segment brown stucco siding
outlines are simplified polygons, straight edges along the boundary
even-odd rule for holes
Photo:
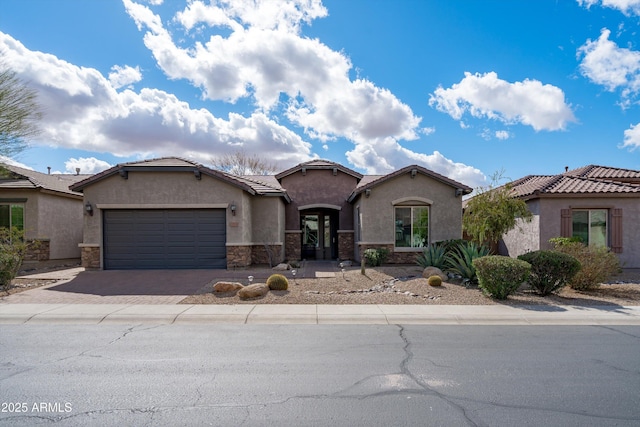
[[[516,228],[505,235],[501,244],[501,253],[514,257],[530,251],[541,249],[552,249],[549,239],[561,236],[561,210],[566,209],[615,209],[622,209],[622,230],[623,250],[618,256],[624,268],[640,268],[640,227],[636,220],[640,215],[640,199],[629,197],[568,197],[564,198],[552,197],[528,200],[527,204],[534,217],[532,223],[521,223],[522,232]],[[611,230],[609,230],[609,239],[611,239]]]
[[[357,179],[338,170],[334,177],[332,170],[320,170],[310,169],[303,175],[300,171],[282,178],[281,184],[291,198],[292,203],[286,206],[286,222],[285,226],[287,230],[300,230],[299,207],[309,205],[326,204],[340,207],[338,229],[353,229],[352,206],[347,199],[357,184]]]
[[[412,179],[408,173],[392,179],[374,187],[368,197],[362,193],[355,203],[360,206],[362,217],[362,234],[360,242],[394,244],[395,239],[394,218],[395,213],[393,201],[398,199],[418,197],[432,201],[430,207],[429,242],[461,238],[462,232],[462,202],[461,197],[456,197],[454,188],[421,174]]]

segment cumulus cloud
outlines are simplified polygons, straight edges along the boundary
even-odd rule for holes
[[[142,80],[142,75],[140,70],[138,66],[134,67],[126,66],[123,67],[116,65],[112,67],[112,71],[109,75],[109,81],[114,88],[118,89],[122,87],[131,85],[138,82]]]
[[[216,117],[206,109],[193,109],[174,95],[160,90],[144,88],[139,93],[129,89],[118,92],[107,78],[95,69],[76,66],[46,53],[31,51],[10,36],[0,32],[0,50],[4,52],[4,61],[36,90],[44,112],[41,142],[56,146],[112,153],[118,156],[149,155],[161,156],[180,155],[205,163],[215,154],[231,153],[246,145],[272,158],[275,162],[289,165],[312,158],[310,145],[298,135],[259,112],[247,117],[232,113],[226,118]]]
[[[20,167],[24,169],[33,170],[33,168],[17,161],[16,160],[6,156],[0,155],[0,164],[1,164]]]
[[[437,151],[430,154],[417,153],[403,147],[390,137],[382,140],[375,140],[365,144],[359,144],[352,150],[346,153],[348,160],[357,167],[365,170],[369,174],[384,174],[392,172],[397,169],[399,165],[406,166],[410,164],[418,164],[473,188],[486,185],[486,176],[479,170],[471,166],[450,160]]]
[[[579,5],[587,8],[587,9],[594,5],[602,4],[602,7],[606,7],[610,8],[617,9],[626,15],[640,15],[640,0],[577,0]]]
[[[631,150],[636,150],[634,149],[640,148],[640,123],[633,125],[628,129],[624,131],[624,141],[621,147],[628,148]]]
[[[79,172],[81,174],[95,174],[103,171],[111,167],[112,165],[106,161],[100,160],[94,157],[90,157],[86,158],[81,157],[79,158],[70,158],[65,164],[66,173],[74,174]]]
[[[196,28],[193,46],[178,45],[160,18],[145,6],[125,0],[125,7],[140,29],[145,31],[144,41],[167,76],[173,79],[185,79],[202,90],[203,98],[233,103],[243,98],[252,99],[258,110],[266,114],[282,113],[294,124],[302,128],[306,135],[325,143],[343,137],[356,145],[347,158],[356,166],[369,171],[382,171],[399,167],[424,156],[401,147],[399,140],[416,140],[419,134],[431,134],[434,128],[419,128],[421,119],[390,91],[362,78],[351,80],[349,74],[353,67],[348,57],[329,48],[318,40],[301,36],[301,26],[327,14],[319,0],[218,2],[213,4],[193,0],[175,19],[188,32]],[[396,155],[393,162],[372,154],[378,150],[380,144],[375,141],[388,141],[405,155]],[[203,27],[213,34],[201,41],[195,39],[204,33]]]
[[[508,131],[502,130],[495,132],[495,137],[501,140],[505,140],[510,138],[511,136],[511,135]]]
[[[467,113],[476,118],[489,118],[508,124],[518,123],[531,126],[537,131],[544,130],[552,131],[565,129],[568,123],[576,120],[570,106],[566,104],[563,91],[557,87],[534,80],[527,79],[521,82],[510,83],[504,80],[499,79],[495,71],[483,74],[466,72],[464,77],[460,82],[447,89],[440,87],[430,96],[429,104],[442,112],[449,114],[453,119],[460,120]]]
[[[583,56],[580,66],[583,75],[593,82],[603,86],[609,91],[620,89],[623,100],[623,105],[628,105],[630,99],[637,95],[640,90],[640,52],[625,48],[621,48],[615,43],[609,40],[610,30],[605,28],[598,39],[594,41],[590,39],[578,49],[578,57]]]

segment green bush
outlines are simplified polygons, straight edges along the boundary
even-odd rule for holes
[[[379,248],[375,249],[371,248],[364,251],[364,257],[367,265],[374,267],[382,265],[386,260],[389,254],[389,250],[386,248]]]
[[[607,248],[603,247],[589,246],[579,242],[571,241],[562,241],[558,239],[552,239],[551,242],[555,244],[554,250],[570,255],[577,259],[581,265],[581,269],[569,282],[570,287],[577,290],[589,290],[597,288],[605,281],[621,271],[618,257]]]
[[[30,246],[34,246],[36,243],[24,241],[24,232],[14,227],[10,229],[2,227],[0,230],[0,289],[6,291],[11,288],[12,282],[16,276],[22,264],[25,255]]]
[[[434,275],[435,276],[431,276],[427,279],[428,281],[428,285],[436,287],[442,285],[442,280],[440,276]]]
[[[524,282],[528,279],[531,269],[531,265],[525,261],[504,256],[491,255],[472,260],[477,272],[479,287],[485,294],[500,300],[506,299],[508,295],[514,292]]]
[[[270,290],[288,290],[288,281],[286,277],[280,274],[273,274],[267,279],[266,283]]]
[[[429,246],[424,248],[422,254],[417,257],[416,261],[422,268],[426,268],[431,266],[444,270],[446,263],[446,246],[437,244],[433,244]]]
[[[572,278],[577,274],[581,267],[580,262],[572,256],[558,251],[539,250],[521,255],[517,258],[531,264],[531,273],[528,282],[539,294],[544,296],[560,290],[567,285]]]
[[[477,283],[477,279],[476,270],[473,264],[473,260],[477,258],[483,257],[489,254],[489,249],[482,245],[478,245],[473,242],[462,241],[456,244],[446,256],[446,265],[445,269],[461,276],[466,286]]]

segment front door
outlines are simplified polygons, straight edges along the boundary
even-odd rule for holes
[[[337,258],[337,215],[330,211],[324,212],[311,212],[301,214],[302,244],[302,259],[321,259],[328,260]]]

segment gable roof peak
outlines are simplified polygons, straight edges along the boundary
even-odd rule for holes
[[[340,164],[329,160],[319,159],[313,159],[309,161],[301,163],[291,168],[281,172],[275,175],[275,178],[279,180],[287,176],[291,175],[304,169],[321,170],[327,170],[336,169],[348,175],[355,177],[358,181],[362,179],[363,175]]]

